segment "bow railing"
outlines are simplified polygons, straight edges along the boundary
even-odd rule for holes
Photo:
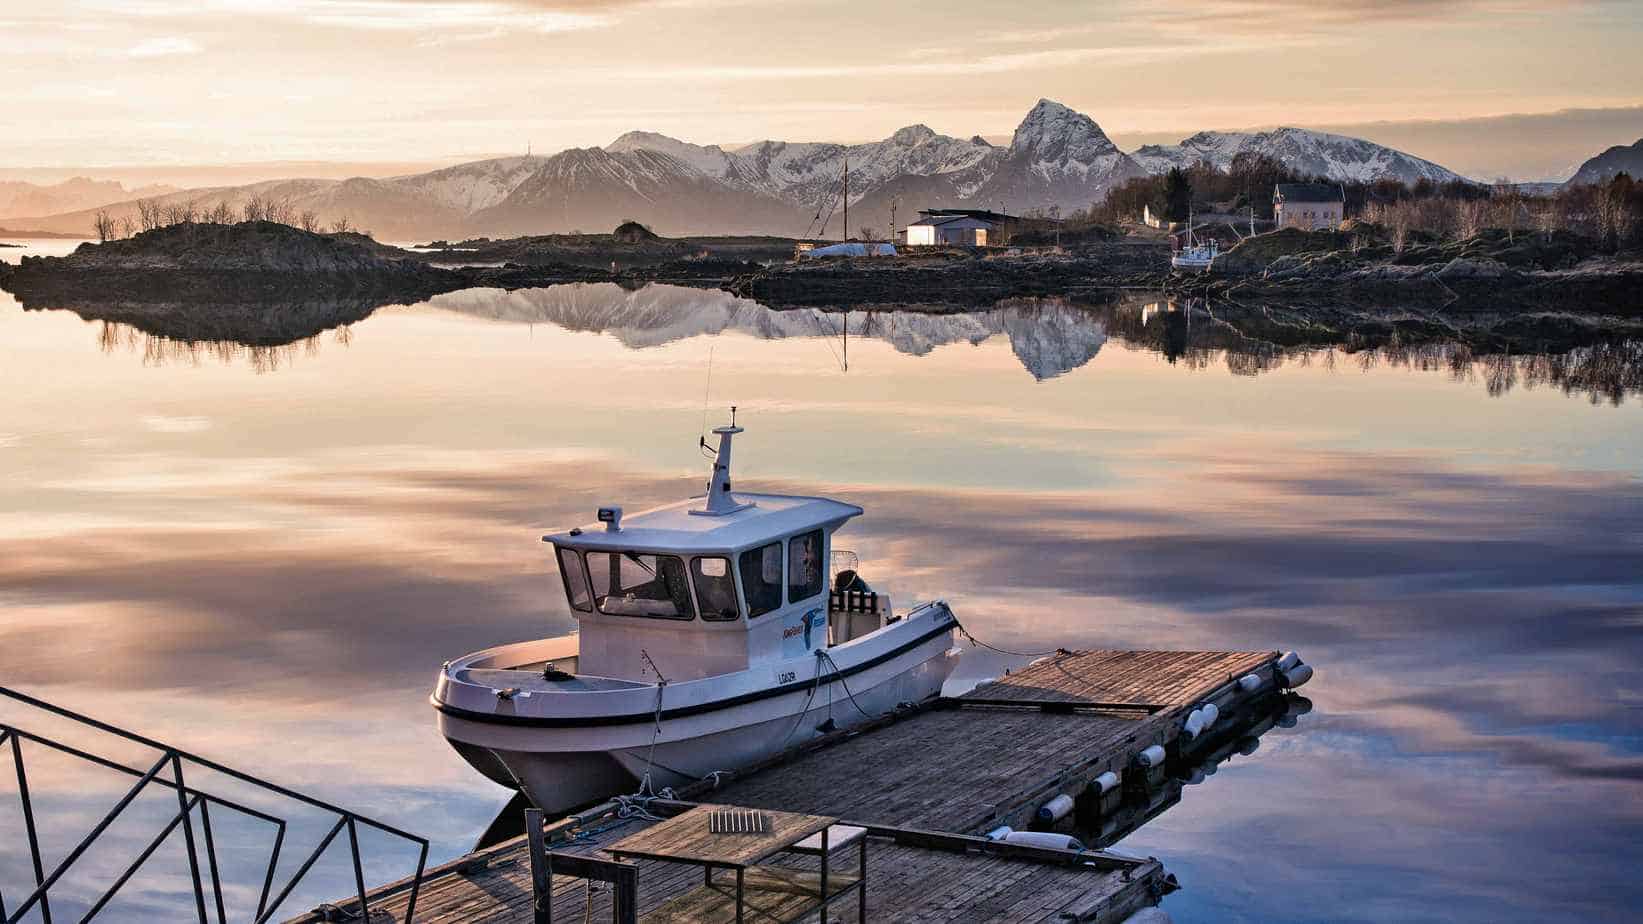
[[[180,826],[192,888],[194,911],[200,923],[228,924],[216,840],[212,825],[212,809],[236,814],[271,827],[273,836],[252,921],[257,924],[268,922],[338,837],[346,832],[362,914],[370,920],[360,847],[360,828],[370,828],[417,846],[418,858],[404,920],[412,921],[430,846],[427,839],[222,764],[8,688],[0,687],[0,697],[50,714],[75,725],[142,746],[159,754],[151,765],[139,767],[0,721],[0,762],[9,746],[35,887],[14,909],[0,891],[0,923],[17,924],[33,911],[44,924],[52,924],[51,890],[147,789],[156,786],[176,791],[177,811],[78,919],[83,923],[96,917]],[[42,858],[40,834],[23,747],[26,742],[136,779],[109,811],[48,871]],[[289,824],[286,819],[190,785],[185,779],[185,767],[222,775],[266,793],[325,812],[336,819],[325,835],[275,894],[274,888]]]

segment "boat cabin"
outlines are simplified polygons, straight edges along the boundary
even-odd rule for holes
[[[577,674],[653,682],[646,658],[671,682],[737,672],[765,663],[805,657],[818,648],[848,642],[891,621],[888,599],[872,592],[854,572],[854,555],[839,552],[840,570],[833,569],[832,536],[847,520],[863,513],[861,507],[825,498],[732,492],[729,477],[731,439],[741,427],[719,427],[720,445],[707,495],[624,517],[621,507],[600,508],[597,523],[543,538],[553,544],[568,604],[580,626]]]

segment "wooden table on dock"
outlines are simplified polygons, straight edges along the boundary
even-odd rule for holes
[[[860,842],[859,875],[830,874],[829,861],[833,846],[828,840],[837,818],[776,811],[762,812],[769,819],[768,830],[757,833],[718,833],[710,830],[710,817],[716,812],[734,810],[728,806],[704,804],[612,844],[606,851],[617,859],[638,858],[703,866],[704,885],[671,899],[644,915],[643,921],[653,923],[729,921],[743,922],[744,908],[751,907],[763,920],[792,921],[819,909],[822,924],[826,922],[828,905],[852,889],[858,890],[861,919],[866,921],[866,836],[856,827],[849,838]],[[758,865],[777,854],[790,851],[820,855],[819,875],[784,867]],[[715,868],[735,870],[734,893],[712,881]]]

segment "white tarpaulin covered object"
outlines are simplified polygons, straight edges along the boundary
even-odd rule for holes
[[[869,255],[869,247],[873,256],[896,256],[895,246],[888,243],[877,243],[847,242],[815,248],[800,255],[809,258],[816,258],[840,256],[853,257]]]

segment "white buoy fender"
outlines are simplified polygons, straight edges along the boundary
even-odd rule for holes
[[[1067,835],[1050,832],[1013,831],[1002,839],[1008,843],[1054,849],[1073,850],[1084,850],[1083,845],[1077,839]]]
[[[1248,693],[1253,692],[1259,688],[1262,682],[1259,676],[1253,673],[1245,675],[1239,679],[1238,685],[1243,692]]]
[[[1064,793],[1058,795],[1044,804],[1037,810],[1036,819],[1042,823],[1057,821],[1065,817],[1072,812],[1074,805],[1074,798]]]
[[[1219,708],[1213,703],[1208,703],[1200,710],[1203,720],[1202,724],[1203,728],[1207,729],[1213,725],[1219,716]]]
[[[1165,749],[1160,745],[1152,745],[1140,752],[1136,759],[1137,763],[1146,768],[1155,768],[1163,765],[1166,755]]]
[[[1300,664],[1282,674],[1284,685],[1288,688],[1293,689],[1305,684],[1313,675],[1313,670],[1310,665]]]
[[[1281,672],[1286,672],[1300,663],[1300,659],[1297,653],[1293,651],[1289,651],[1280,658],[1277,663],[1277,669]]]
[[[1182,781],[1186,785],[1196,785],[1201,783],[1206,779],[1202,769],[1194,767]]]
[[[1297,716],[1309,714],[1313,708],[1313,702],[1307,697],[1297,694],[1291,694],[1288,698],[1286,706],[1286,715]]]
[[[1260,742],[1259,738],[1251,736],[1241,740],[1238,747],[1238,753],[1244,756],[1249,756],[1256,752],[1259,746]]]
[[[1201,710],[1194,709],[1188,715],[1183,725],[1182,734],[1189,739],[1194,739],[1204,730],[1204,717]]]
[[[1111,791],[1119,785],[1120,779],[1117,773],[1111,771],[1107,771],[1098,776],[1092,781],[1091,786],[1100,794],[1105,794]]]
[[[1009,825],[1004,825],[987,832],[986,837],[989,840],[1004,840],[1012,833],[1013,829]]]

